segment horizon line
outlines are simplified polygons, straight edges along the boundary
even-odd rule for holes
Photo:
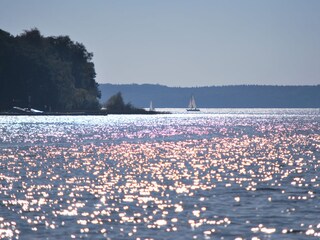
[[[266,87],[315,87],[320,86],[320,82],[319,84],[303,84],[299,85],[295,84],[280,85],[272,84],[236,84],[220,85],[216,85],[196,86],[170,86],[162,84],[156,83],[101,83],[97,82],[99,86],[100,85],[106,84],[113,85],[136,85],[140,86],[147,85],[161,86],[171,88],[197,88],[216,87],[232,87],[247,86]]]

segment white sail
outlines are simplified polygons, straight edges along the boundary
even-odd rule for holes
[[[188,107],[187,111],[199,111],[201,110],[197,109],[195,100],[194,96],[191,96]]]
[[[190,99],[189,104],[189,106],[187,107],[192,108],[196,108],[196,105],[195,100],[193,95]]]
[[[149,111],[154,111],[156,109],[154,109],[152,101],[150,101]]]
[[[196,103],[193,95],[192,97],[192,108],[196,108]]]

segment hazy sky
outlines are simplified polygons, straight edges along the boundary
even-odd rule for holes
[[[69,35],[72,40],[83,43],[89,52],[93,51],[98,83],[155,83],[173,86],[202,86],[240,84],[270,84],[285,85],[320,84],[320,0],[189,0],[134,0],[120,1],[92,0],[0,0],[0,28],[14,35],[20,34],[25,30],[37,27],[44,36]]]

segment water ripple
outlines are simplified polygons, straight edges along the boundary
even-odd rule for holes
[[[273,112],[258,113],[245,110],[242,114],[221,113],[193,115],[182,114],[147,116],[51,117],[0,117],[0,185],[0,238],[20,239],[48,238],[135,239],[305,239],[320,237],[319,205],[320,125],[318,113],[310,110],[286,114]]]

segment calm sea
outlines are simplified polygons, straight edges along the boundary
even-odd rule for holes
[[[185,109],[169,109],[174,114],[166,115],[54,116],[0,116],[0,238],[17,239],[215,239],[320,239],[320,109],[203,109],[199,114],[186,113]]]

